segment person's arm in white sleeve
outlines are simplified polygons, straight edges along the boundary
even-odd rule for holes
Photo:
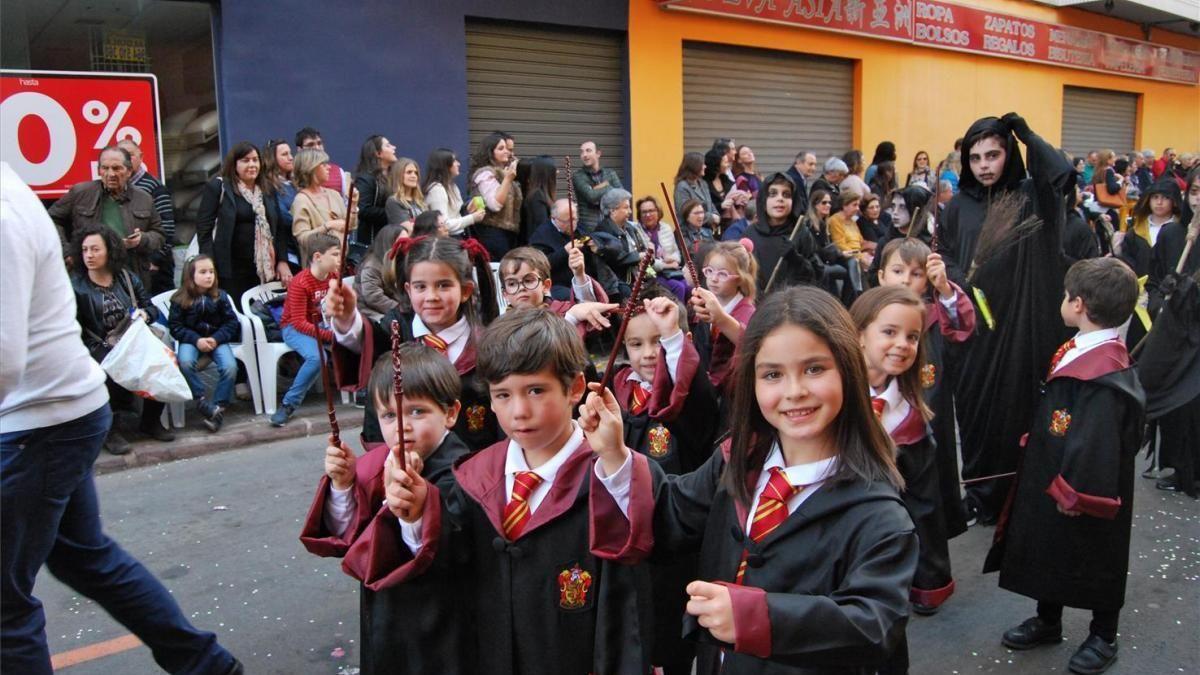
[[[632,452],[630,452],[621,467],[610,476],[604,476],[603,462],[596,461],[594,470],[597,478],[610,494],[623,514],[628,518],[628,512],[630,496],[632,471]]]
[[[330,484],[329,495],[325,503],[325,509],[323,515],[323,521],[327,531],[339,538],[343,538],[351,523],[351,517],[357,505],[352,486],[341,491]]]
[[[681,330],[668,337],[660,338],[660,345],[663,349],[665,353],[667,366],[672,382],[677,381],[677,371],[680,357],[681,357],[685,341],[684,332]]]

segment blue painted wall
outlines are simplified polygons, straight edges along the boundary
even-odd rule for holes
[[[315,0],[222,0],[213,7],[213,29],[222,148],[245,139],[262,146],[270,138],[291,138],[303,125],[319,128],[332,161],[352,170],[362,143],[369,134],[382,133],[398,147],[398,153],[424,162],[430,150],[443,145],[455,150],[466,169],[469,153],[466,78],[465,23],[468,17],[622,31],[627,30],[628,0],[341,0],[334,2]]]

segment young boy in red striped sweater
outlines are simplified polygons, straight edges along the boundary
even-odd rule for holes
[[[278,427],[287,423],[320,373],[319,349],[321,344],[332,343],[332,334],[326,325],[320,309],[321,302],[328,290],[330,275],[336,274],[340,266],[340,241],[331,234],[312,234],[305,243],[309,266],[294,277],[288,286],[281,324],[284,342],[301,356],[304,360],[280,406],[270,419],[272,425]]]

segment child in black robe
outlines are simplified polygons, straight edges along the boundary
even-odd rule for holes
[[[700,367],[700,358],[686,331],[686,315],[669,290],[655,283],[643,287],[639,300],[643,303],[628,321],[624,337],[624,351],[629,363],[618,370],[613,379],[613,392],[621,408],[625,443],[633,449],[647,456],[667,474],[680,474],[695,470],[706,460],[716,439],[719,417],[716,395],[707,375]],[[680,555],[656,561],[651,565],[654,593],[655,632],[653,664],[663,667],[665,674],[690,673],[695,650],[693,644],[681,638],[679,623],[687,598],[684,587],[696,574],[697,562],[696,555]]]
[[[402,341],[420,341],[441,353],[453,363],[462,380],[462,410],[455,427],[456,434],[474,451],[491,444],[501,437],[495,417],[491,412],[486,386],[476,372],[477,332],[498,314],[494,281],[483,246],[471,239],[461,241],[451,238],[416,237],[398,239],[394,249],[399,253],[395,258],[404,262],[405,289],[411,301],[413,314],[391,309],[380,322],[369,321],[358,312],[354,290],[343,284],[332,283],[326,301],[326,313],[331,316],[335,342],[332,361],[340,389],[358,390],[368,379],[372,365],[378,356],[390,350],[392,321],[398,322]],[[381,439],[373,410],[369,405],[364,412],[363,437],[376,443]]]
[[[472,661],[469,645],[470,623],[454,603],[436,602],[447,593],[455,594],[455,571],[447,564],[427,572],[418,582],[375,591],[363,586],[360,596],[360,665],[363,675],[402,674],[420,672],[462,672]],[[365,454],[357,457],[345,443],[326,448],[325,469],[299,539],[309,552],[324,557],[342,557],[362,533],[384,499],[383,476],[387,460],[398,443],[398,428],[393,391],[393,369],[390,355],[384,355],[373,368],[367,391],[379,418],[386,443],[364,443]],[[443,356],[422,345],[408,344],[401,347],[404,394],[403,408],[406,449],[410,461],[421,464],[421,476],[440,487],[452,485],[451,464],[470,451],[451,430],[461,410],[459,376]]]
[[[1101,673],[1116,660],[1118,619],[1125,595],[1132,515],[1134,461],[1142,436],[1144,395],[1117,328],[1131,315],[1138,294],[1137,279],[1129,268],[1112,257],[1075,262],[1064,280],[1065,292],[1060,311],[1065,323],[1080,331],[1056,352],[1035,411],[1016,485],[997,528],[995,543],[987,558],[985,571],[1000,570],[1000,587],[1038,600],[1036,616],[1005,632],[1002,642],[1018,650],[1062,641],[1062,606],[1090,609],[1093,615],[1089,635],[1070,659],[1069,670],[1079,673]]]
[[[653,485],[630,484],[630,500],[654,494],[653,545],[656,554],[700,549],[699,577],[689,585],[684,631],[698,642],[698,674],[874,673],[903,641],[908,612],[908,592],[918,555],[918,539],[897,490],[903,482],[894,466],[892,443],[874,417],[867,392],[865,367],[852,320],[832,296],[813,287],[792,287],[768,296],[748,324],[733,374],[733,433],[699,470],[682,476],[664,476],[656,471]],[[614,479],[603,487],[618,490],[621,483],[611,467],[627,460],[615,398],[608,392],[592,391],[579,418],[601,460],[596,465]],[[639,541],[640,518],[630,518],[631,539]]]
[[[958,438],[954,415],[954,386],[948,351],[951,346],[959,346],[969,341],[975,329],[975,309],[967,295],[949,279],[944,261],[918,238],[900,238],[889,241],[877,258],[883,263],[877,275],[881,286],[905,285],[925,299],[926,325],[922,339],[925,356],[920,379],[926,402],[934,414],[930,424],[937,447],[938,477],[947,537],[952,538],[966,531],[967,523],[959,479]],[[914,609],[919,613],[931,613],[940,603],[914,598]]]
[[[406,472],[393,465],[385,474],[386,509],[381,509],[346,556],[345,566],[373,590],[412,582],[444,559],[464,570],[453,582],[461,591],[430,602],[455,604],[463,594],[470,599],[463,609],[473,630],[475,662],[458,673],[646,673],[650,670],[651,626],[648,571],[645,565],[619,564],[643,556],[649,548],[648,537],[633,538],[647,529],[653,508],[646,496],[651,475],[647,459],[638,453],[611,471],[634,488],[623,493],[603,489],[591,447],[581,428],[572,421],[572,409],[584,392],[583,368],[588,356],[572,326],[546,309],[516,309],[495,320],[480,340],[479,373],[489,382],[492,406],[508,439],[461,460],[453,467],[454,484],[446,491],[423,479],[411,466]]]
[[[938,449],[929,424],[932,414],[923,397],[922,379],[924,374],[926,307],[918,295],[903,286],[885,286],[870,290],[858,299],[851,309],[865,357],[872,401],[877,416],[897,447],[897,466],[906,484],[901,496],[916,526],[920,547],[920,556],[910,595],[914,611],[921,614],[933,614],[955,589],[950,563],[947,531],[941,493]]]

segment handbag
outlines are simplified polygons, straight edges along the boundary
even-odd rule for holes
[[[1097,201],[1102,205],[1111,208],[1118,209],[1126,205],[1126,195],[1128,188],[1128,183],[1122,183],[1120,190],[1115,194],[1108,191],[1105,179],[1095,183],[1095,193]]]

